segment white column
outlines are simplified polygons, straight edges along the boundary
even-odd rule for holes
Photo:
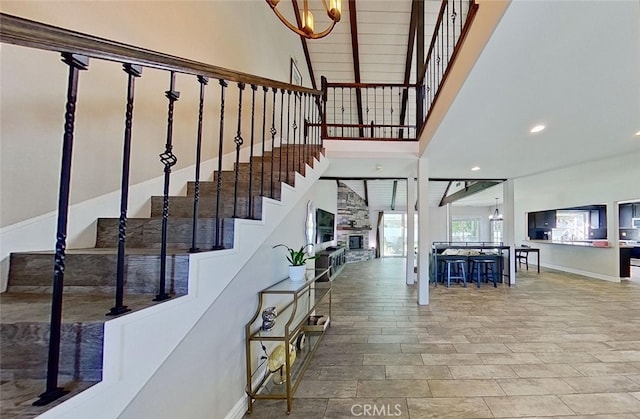
[[[513,179],[509,179],[503,183],[503,212],[504,216],[503,227],[503,240],[505,245],[510,247],[509,254],[509,261],[510,259],[509,269],[510,285],[515,285],[516,276],[515,271],[516,263],[514,246],[516,245],[515,238],[515,216],[516,218],[514,203],[514,183]]]
[[[412,285],[415,283],[414,262],[415,262],[414,245],[414,233],[415,225],[414,227],[415,205],[415,184],[414,177],[412,176],[407,179],[407,210],[406,214],[407,218],[407,229],[406,240],[407,246],[406,269],[406,285]]]
[[[429,305],[429,254],[431,250],[431,245],[429,235],[429,214],[428,191],[429,176],[428,175],[428,161],[425,157],[418,159],[418,246],[419,250],[418,263],[418,290],[417,301],[418,305]]]

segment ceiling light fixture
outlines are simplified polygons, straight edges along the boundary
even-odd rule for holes
[[[503,215],[499,212],[498,205],[498,198],[495,198],[496,202],[496,207],[494,213],[493,213],[490,215],[489,216],[490,221],[499,221],[503,220]]]
[[[542,131],[546,128],[545,125],[540,125],[542,124],[538,125],[537,125],[530,129],[530,133],[537,133]]]
[[[277,7],[280,0],[266,0],[273,11],[283,24],[291,30],[301,36],[308,39],[318,39],[326,36],[332,31],[336,23],[340,22],[341,16],[341,0],[329,0],[329,5],[327,5],[327,0],[322,0],[322,4],[325,11],[331,22],[328,28],[321,32],[317,33],[314,32],[314,18],[308,7],[308,0],[303,0],[303,9],[301,17],[301,22],[299,26],[291,24],[280,12]]]
[[[480,167],[479,166],[475,166],[471,168],[471,171],[476,171],[480,170]]]
[[[640,131],[638,131],[633,135],[637,136],[640,136]]]

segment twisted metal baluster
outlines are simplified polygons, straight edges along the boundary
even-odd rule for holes
[[[132,127],[135,85],[135,78],[141,76],[142,72],[142,67],[138,65],[124,64],[123,69],[128,75],[127,99],[125,117],[125,124],[121,186],[118,247],[117,262],[115,304],[106,315],[118,315],[130,311],[123,303],[124,295],[124,283],[126,232],[129,181]]]
[[[264,168],[265,162],[264,158],[265,154],[266,130],[267,97],[268,93],[268,87],[263,86],[263,106],[262,111],[263,115],[262,130],[262,142],[261,165],[261,176],[260,197],[264,196]]]
[[[275,136],[277,133],[275,126],[276,101],[277,90],[276,88],[272,88],[273,95],[272,110],[272,125],[270,130],[272,143],[271,144],[271,165],[270,188],[270,197],[273,198],[274,196],[274,166],[275,144]]]
[[[280,147],[279,151],[280,155],[279,164],[278,183],[282,181],[281,175],[282,171],[282,153],[283,129],[283,123],[284,121],[283,116],[284,94],[285,90],[281,88],[281,92],[280,115],[280,143],[279,141]]]
[[[292,123],[293,135],[293,139],[292,162],[292,170],[294,171],[298,170],[297,166],[296,155],[296,134],[298,126],[297,123],[297,116],[298,92],[293,92],[294,98],[293,125]],[[287,172],[287,180],[289,175]],[[289,149],[289,143],[288,146]]]
[[[245,84],[241,82],[238,85],[238,108],[237,131],[236,135],[234,138],[234,142],[236,145],[235,175],[234,184],[233,213],[232,217],[237,219],[237,205],[238,181],[240,168],[239,166],[240,148],[244,141],[241,134],[242,101]]]
[[[167,243],[168,216],[169,212],[169,192],[171,168],[177,163],[177,159],[172,150],[173,124],[174,104],[179,98],[179,92],[175,91],[175,72],[171,72],[170,83],[170,89],[164,93],[169,102],[168,108],[167,129],[167,138],[165,146],[165,151],[159,156],[164,166],[164,179],[163,202],[162,221],[161,242],[160,265],[160,272],[159,291],[153,301],[163,301],[171,297],[166,292],[166,265]]]
[[[290,112],[291,104],[291,92],[289,89],[287,92],[288,96],[287,101],[287,135],[286,133],[287,138],[286,161],[286,183],[289,184],[289,150],[290,128],[290,124],[291,110]],[[281,144],[282,142],[282,136],[281,138]]]
[[[69,392],[58,386],[58,378],[60,351],[63,294],[67,224],[69,201],[74,129],[79,71],[87,69],[89,58],[84,56],[64,53],[62,59],[69,67],[67,94],[62,152],[58,207],[56,242],[56,250],[54,260],[54,268],[51,313],[48,356],[46,389],[32,405],[43,406],[59,398]]]
[[[205,87],[208,83],[208,78],[203,76],[198,76],[197,78],[200,85],[199,107],[196,152],[195,172],[194,189],[193,221],[192,224],[192,244],[190,250],[191,253],[199,252],[200,250],[197,246],[198,218],[199,214],[199,199],[200,177],[201,153],[202,134],[203,122],[204,101],[205,93]]]
[[[254,218],[254,214],[252,202],[253,174],[253,158],[254,154],[253,150],[254,146],[255,130],[254,132],[255,122],[255,98],[257,87],[255,84],[251,84],[252,93],[251,116],[251,136],[250,147],[249,166],[248,199],[247,218]]]
[[[220,114],[219,136],[218,161],[216,195],[215,222],[215,238],[213,250],[223,249],[224,247],[222,243],[221,230],[220,207],[221,200],[222,180],[223,173],[222,169],[223,147],[224,133],[225,96],[225,92],[228,85],[225,80],[220,79],[219,83],[221,87]]]

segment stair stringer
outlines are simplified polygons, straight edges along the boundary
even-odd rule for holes
[[[262,220],[236,219],[234,231],[234,248],[210,252],[191,254],[189,258],[189,293],[181,297],[107,321],[104,328],[103,377],[102,381],[39,416],[43,418],[84,419],[88,417],[110,419],[118,417],[206,312],[274,230],[280,225],[294,207],[319,179],[329,166],[328,160],[321,154],[312,168],[307,164],[306,177],[295,173],[295,188],[283,183],[280,201],[264,197]]]

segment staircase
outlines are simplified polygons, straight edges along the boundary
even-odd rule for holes
[[[45,407],[30,406],[44,389],[44,382],[46,378],[53,252],[24,252],[11,254],[8,288],[7,293],[1,294],[2,316],[0,325],[1,353],[0,364],[2,387],[1,417],[32,417],[75,395],[103,379],[103,351],[105,324],[113,317],[104,316],[114,304],[118,233],[118,218],[99,218],[97,222],[96,244],[94,248],[68,250],[66,255],[65,284],[59,382],[70,394]],[[285,145],[258,157],[252,157],[251,163],[238,163],[234,170],[213,173],[213,181],[199,183],[198,240],[196,245],[202,252],[214,248],[218,179],[222,185],[219,204],[222,246],[226,249],[233,249],[236,218],[263,219],[264,195],[280,201],[283,182],[295,188],[296,172],[304,176],[308,166],[313,167],[320,159],[321,150],[318,146],[298,145]],[[162,303],[152,301],[158,291],[163,196],[152,196],[150,218],[127,219],[127,242],[125,269],[125,293],[124,304],[134,312]],[[195,187],[193,182],[188,183],[186,196],[170,196],[169,201],[167,256],[167,292],[175,299],[189,294],[189,278]],[[232,199],[237,188],[237,200]]]

